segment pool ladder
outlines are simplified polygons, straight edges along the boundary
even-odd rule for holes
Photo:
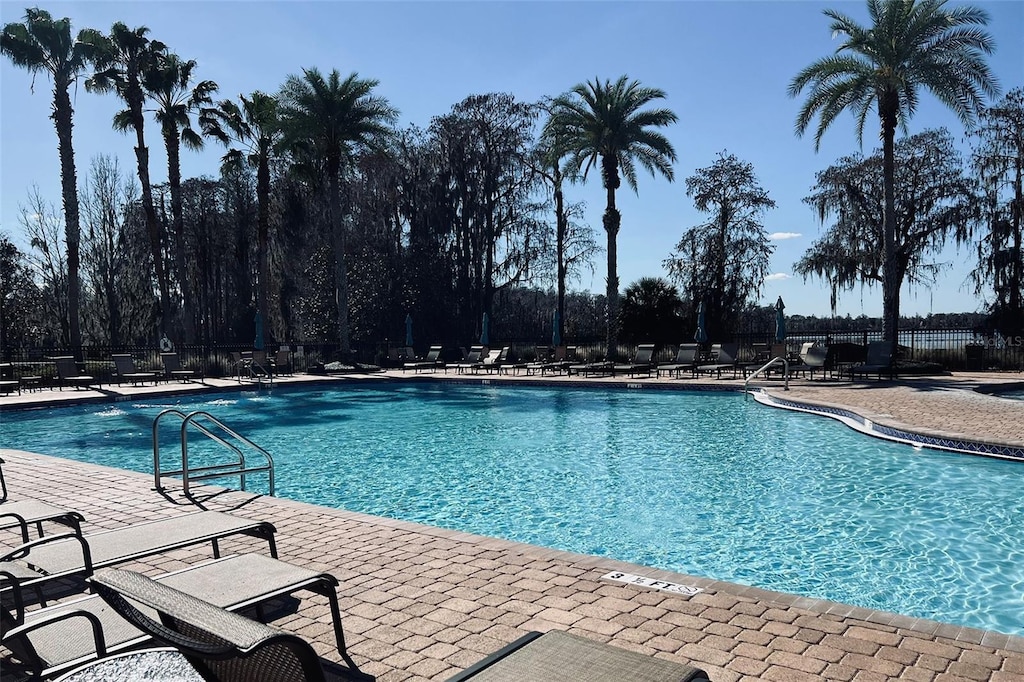
[[[246,490],[246,474],[268,473],[269,495],[274,495],[274,465],[272,457],[266,450],[239,434],[205,411],[194,411],[187,414],[175,408],[162,410],[154,419],[152,429],[154,475],[156,490],[165,490],[161,482],[164,477],[182,476],[183,492],[189,494],[190,482],[235,476],[239,477],[241,490]],[[226,462],[201,466],[189,466],[188,438],[189,426],[234,453],[234,459]],[[158,433],[161,420],[168,415],[180,418],[181,469],[161,470],[160,451]],[[255,464],[248,463],[243,448],[255,451],[263,460]]]
[[[770,360],[761,367],[752,373],[745,379],[743,388],[745,399],[749,396],[748,387],[750,381],[767,370],[780,362],[784,365],[784,390],[789,391],[789,362],[785,357],[777,356]]]

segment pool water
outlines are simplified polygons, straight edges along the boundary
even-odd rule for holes
[[[1012,634],[1024,634],[1024,497],[1020,496],[1021,463],[919,449],[863,436],[830,419],[765,407],[731,392],[410,384],[241,392],[195,398],[195,402],[139,402],[3,413],[0,434],[4,446],[152,473],[151,424],[156,413],[168,407],[206,410],[271,452],[276,462],[278,496],[622,560],[697,575]],[[170,421],[161,438],[166,468],[172,465],[177,427]],[[190,452],[199,458],[211,456],[191,437]]]

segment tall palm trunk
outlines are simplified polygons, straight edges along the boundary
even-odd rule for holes
[[[181,290],[181,305],[180,309],[183,335],[185,343],[194,343],[195,339],[194,303],[188,275],[184,234],[180,163],[180,142],[177,129],[172,125],[165,123],[162,131],[167,155],[168,173],[168,182],[171,198],[172,225],[174,233],[175,265],[179,286]]]
[[[257,176],[258,225],[257,242],[258,273],[259,279],[257,291],[258,303],[258,311],[265,325],[258,331],[263,332],[269,323],[268,314],[269,310],[268,297],[270,285],[269,278],[269,259],[268,252],[269,218],[270,184],[269,161],[269,145],[261,143],[261,152],[258,159]],[[265,341],[262,338],[258,340],[261,345]],[[332,216],[332,230],[334,229]],[[332,205],[332,214],[335,209]]]
[[[80,280],[79,276],[80,256],[80,228],[79,205],[77,191],[77,180],[72,141],[73,117],[73,110],[66,86],[55,82],[53,109],[52,117],[58,137],[58,149],[60,158],[62,195],[65,221],[65,236],[67,247],[68,273],[67,290],[69,334],[69,342],[76,355],[80,353],[82,342],[79,316],[80,300]]]
[[[897,121],[898,101],[895,93],[886,93],[881,99],[879,105],[883,139],[883,182],[884,202],[883,247],[883,316],[882,325],[883,339],[888,346],[890,362],[895,363],[897,352],[899,317],[899,278],[896,257],[896,228],[894,160],[894,140]]]
[[[330,221],[335,260],[335,278],[339,341],[340,345],[339,351],[342,361],[347,361],[351,350],[349,335],[347,258],[347,243],[342,216],[340,189],[339,170],[340,163],[335,164],[328,164]]]
[[[617,235],[620,228],[621,216],[616,207],[615,193],[620,184],[617,159],[614,155],[602,156],[602,172],[606,189],[607,203],[603,219],[603,225],[607,235],[607,262],[606,305],[607,327],[606,335],[607,357],[614,360],[617,356],[619,291],[617,271]]]
[[[141,197],[145,216],[147,233],[149,238],[151,255],[159,290],[160,302],[160,319],[159,324],[161,334],[167,335],[170,312],[170,292],[169,283],[163,261],[160,229],[153,200],[152,189],[149,171],[149,160],[148,149],[145,143],[143,106],[144,96],[137,75],[132,75],[124,97],[128,103],[133,128],[136,134],[136,145],[134,149],[137,163],[137,171],[141,187]]]
[[[557,335],[565,343],[564,327],[565,323],[565,299],[566,287],[565,241],[568,224],[568,220],[565,214],[561,172],[556,162],[553,172],[555,209],[556,213],[556,243],[557,265]]]

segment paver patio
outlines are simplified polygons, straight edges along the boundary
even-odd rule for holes
[[[699,664],[718,682],[745,680],[917,680],[943,682],[958,680],[1024,680],[1024,639],[651,569],[623,563],[280,499],[234,492],[210,498],[207,507],[275,523],[281,558],[333,574],[342,582],[339,591],[350,652],[364,670],[385,681],[441,680],[530,630],[562,629],[653,656]],[[0,449],[12,497],[33,498],[78,509],[87,517],[86,529],[92,530],[193,511],[194,507],[174,504],[153,491],[150,476],[28,453]],[[939,426],[960,435],[1019,443],[1024,406],[947,387],[924,390],[900,384],[875,384],[871,389],[796,381],[787,398],[838,404],[930,429]],[[273,621],[310,639],[326,660],[337,661],[326,601],[307,597],[297,611]],[[603,580],[601,576],[616,570],[702,587],[707,591],[689,598]],[[134,566],[153,575],[210,557],[202,549],[178,551]],[[234,539],[224,545],[225,552],[265,551],[264,543]],[[82,398],[86,391],[40,392],[22,395],[22,399]],[[951,417],[977,398],[1001,401],[998,406],[981,401],[982,408],[958,423]],[[113,388],[127,394],[146,393],[147,389]],[[140,443],[140,457],[147,457],[148,443]],[[996,378],[1020,382],[1019,374]],[[4,671],[2,681],[15,679]]]

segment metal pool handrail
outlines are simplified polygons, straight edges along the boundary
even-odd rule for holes
[[[767,363],[752,373],[745,379],[743,389],[746,401],[749,394],[748,389],[749,382],[757,376],[779,361],[783,362],[784,368],[784,390],[788,391],[789,387],[788,383],[789,379],[789,362],[785,357],[777,356],[768,361]]]
[[[162,491],[161,478],[167,476],[182,476],[184,493],[189,494],[190,481],[195,481],[234,476],[239,476],[241,490],[246,490],[246,474],[268,472],[269,494],[274,495],[274,465],[272,457],[267,451],[233,430],[207,412],[203,411],[195,411],[187,414],[175,408],[162,410],[154,419],[152,433],[155,488]],[[190,467],[188,461],[188,429],[190,425],[207,437],[233,452],[236,459],[228,462],[197,467]],[[179,416],[182,421],[180,429],[182,465],[180,469],[161,471],[158,433],[160,420],[167,415]],[[234,439],[243,446],[253,449],[263,456],[264,463],[254,466],[247,466],[243,449],[196,419],[205,419],[223,434]]]

